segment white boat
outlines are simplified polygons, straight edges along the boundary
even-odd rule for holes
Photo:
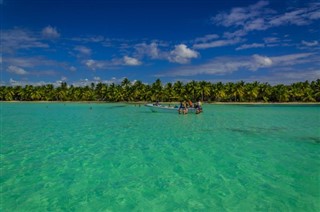
[[[145,106],[150,108],[152,112],[174,112],[178,113],[178,111],[179,107],[177,106],[173,107],[173,106],[162,105],[150,104],[145,104]],[[196,109],[194,108],[188,108],[188,114],[189,112],[192,113],[196,113]]]

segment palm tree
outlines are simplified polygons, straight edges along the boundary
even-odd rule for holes
[[[284,84],[281,84],[277,85],[273,87],[271,96],[273,101],[280,102],[288,102],[289,100],[290,94],[287,86],[283,85]]]
[[[260,84],[258,88],[258,95],[257,97],[258,101],[262,101],[267,102],[269,101],[271,97],[272,89],[271,85],[267,83],[262,83],[264,84]]]
[[[173,86],[174,94],[175,92],[174,96],[178,98],[182,98],[182,97],[185,93],[185,88],[182,82],[180,81],[178,81],[174,83]]]
[[[236,82],[238,83],[234,84],[234,95],[235,101],[241,101],[239,102],[243,101],[243,99],[245,92],[245,85],[244,81],[239,81],[241,82]]]
[[[87,101],[91,101],[95,100],[95,94],[93,89],[92,91],[92,85],[89,89],[89,86],[85,86],[83,89],[82,93],[82,97],[81,100]]]
[[[160,101],[158,100],[162,101],[163,97],[163,88],[162,83],[160,79],[158,79],[152,84],[151,89],[152,93],[151,97],[151,101]]]
[[[130,97],[130,88],[131,82],[126,78],[125,77],[121,83],[121,86],[123,95],[123,99],[126,101],[128,101],[132,99],[132,97]]]
[[[194,102],[197,98],[198,100],[198,96],[200,89],[199,85],[196,81],[192,80],[192,81],[188,83],[185,85],[186,93],[185,98],[192,99]]]
[[[199,81],[199,90],[201,94],[202,103],[203,102],[205,98],[205,96],[207,100],[210,95],[211,87],[211,83],[205,81],[201,81],[200,83]],[[195,98],[194,100],[196,100]]]
[[[222,83],[223,82],[219,82],[217,83],[212,85],[211,88],[211,98],[215,101],[225,101],[226,96],[226,92],[225,87]]]
[[[95,100],[102,101],[106,99],[107,89],[108,91],[108,86],[105,84],[100,82],[96,85],[95,90],[95,95],[97,99]]]
[[[145,95],[145,87],[143,83],[141,82],[143,81],[138,80],[136,81],[135,82],[132,87],[132,97],[134,101],[141,101],[146,99],[144,99]]]
[[[313,95],[314,99],[318,102],[320,102],[320,79],[315,80],[317,81],[312,81],[310,85],[310,87],[311,87],[313,91]]]
[[[15,93],[14,92],[13,88],[11,87],[4,87],[3,91],[3,95],[2,93],[3,97],[2,98],[6,101],[10,101],[14,100]]]
[[[246,99],[250,101],[250,102],[253,101],[257,101],[257,98],[259,94],[259,84],[256,80],[255,82],[246,84],[245,87],[245,93]]]

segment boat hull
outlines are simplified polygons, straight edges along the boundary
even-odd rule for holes
[[[176,107],[167,106],[163,105],[159,105],[148,104],[144,105],[149,108],[153,112],[165,112],[174,113],[174,112],[178,113],[178,108]],[[188,108],[188,113],[196,113],[196,109],[194,108]]]

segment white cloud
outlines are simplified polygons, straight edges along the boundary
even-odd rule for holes
[[[105,69],[105,68],[107,65],[108,64],[104,61],[98,61],[91,59],[87,60],[85,60],[84,63],[87,67],[88,68],[91,70],[101,69]]]
[[[209,41],[219,38],[219,35],[215,34],[207,34],[209,35],[204,35],[206,36],[196,38],[195,41],[197,43],[207,43]]]
[[[53,82],[37,81],[37,82],[25,80],[21,81],[18,81],[11,78],[9,81],[9,85],[14,86],[24,86],[28,85],[39,86],[51,84],[55,87],[59,87],[63,81],[59,80]]]
[[[84,60],[82,62],[88,69],[93,71],[97,70],[116,69],[117,69],[122,66],[136,66],[142,64],[140,61],[134,58],[126,56],[125,55],[122,59],[117,58],[110,60],[96,60],[92,59]]]
[[[310,42],[302,40],[302,42],[301,43],[306,46],[311,47],[318,46],[319,44],[319,42],[317,41],[310,41]]]
[[[290,66],[298,64],[308,63],[310,62],[314,63],[316,61],[320,59],[316,54],[312,53],[299,53],[297,54],[293,54],[271,57],[271,59],[275,65],[282,66]],[[315,57],[312,57],[313,56]]]
[[[241,39],[229,39],[225,40],[220,40],[214,41],[207,43],[203,43],[195,44],[194,43],[193,48],[198,49],[217,48],[215,47],[218,47],[227,46],[236,44],[242,41]]]
[[[267,82],[272,85],[280,84],[290,84],[292,83],[306,81],[306,80],[313,81],[320,78],[320,70],[315,69],[307,70],[294,70],[294,69],[289,71],[283,70],[279,70],[270,72],[266,75],[252,76],[249,78],[244,80],[247,82],[254,81],[264,82]]]
[[[253,70],[257,70],[257,69],[271,66],[273,63],[272,59],[268,57],[264,56],[261,56],[256,54],[252,56],[254,60],[254,63],[252,63],[252,66],[248,69]]]
[[[190,62],[191,59],[193,58],[197,58],[199,55],[199,53],[189,48],[184,44],[179,44],[181,45],[176,45],[174,50],[171,51],[168,57],[169,61],[172,62],[183,64]]]
[[[161,52],[158,47],[158,44],[155,42],[153,42],[149,44],[143,43],[142,43],[135,45],[135,50],[136,48],[137,53],[136,53],[138,57],[143,57],[145,55],[153,59],[161,59],[163,56]]]
[[[86,79],[82,79],[68,83],[74,86],[80,87],[89,86],[92,84],[90,83],[96,83],[100,82],[102,83],[109,84],[109,85],[113,83],[115,84],[119,84],[123,81],[124,77],[120,78],[113,77],[110,79],[102,79],[99,77],[94,77],[93,80]]]
[[[265,22],[264,18],[258,18],[256,19],[251,21],[247,23],[244,27],[245,31],[263,30],[264,30],[268,28],[268,27]]]
[[[254,48],[261,48],[265,47],[265,44],[261,43],[253,43],[251,44],[244,44],[239,47],[236,48],[236,50],[240,50]]]
[[[152,59],[167,60],[171,62],[176,63],[184,64],[190,62],[190,60],[194,58],[198,58],[199,54],[198,52],[189,48],[184,44],[175,45],[173,50],[171,50],[171,51],[167,48],[163,50],[160,49],[159,46],[165,47],[169,46],[165,43],[159,43],[153,42],[149,44],[144,43],[138,44],[135,47],[136,51],[135,55],[140,58],[146,55]]]
[[[317,61],[320,61],[318,55],[311,53],[299,53],[301,54],[280,55],[282,56],[269,57],[255,54],[251,56],[225,57],[219,57],[201,65],[189,66],[185,66],[174,69],[167,73],[166,72],[166,76],[191,76],[203,74],[208,75],[226,75],[237,71],[242,70],[256,71],[260,69],[266,68],[275,70],[275,69],[291,67],[298,64],[313,64]]]
[[[256,69],[257,65],[255,60],[251,57],[240,57],[236,58],[228,57],[220,57],[215,59],[214,59],[204,64],[196,66],[182,67],[171,71],[168,75],[175,76],[192,76],[201,74],[210,75],[222,75],[229,74],[240,69],[245,68],[252,70]]]
[[[268,44],[271,43],[275,43],[279,42],[279,38],[275,37],[266,37],[265,39],[264,37],[264,42]]]
[[[97,43],[105,41],[105,40],[104,36],[90,36],[88,37],[77,37],[71,38],[71,40],[76,41],[82,42],[85,43]]]
[[[77,68],[73,66],[72,66],[68,69],[73,72],[77,70]]]
[[[51,39],[59,38],[60,36],[60,35],[55,27],[53,27],[49,25],[50,26],[48,26],[44,28],[43,27],[42,34],[42,35],[44,38]]]
[[[134,58],[126,56],[124,56],[123,61],[124,59],[124,64],[130,66],[136,66],[141,64],[142,63],[138,60]]]
[[[11,73],[19,75],[27,75],[28,73],[28,72],[21,68],[16,66],[10,65],[7,69],[8,72]]]
[[[32,32],[27,30],[15,28],[16,29],[6,30],[2,30],[1,40],[3,51],[3,52],[8,53],[14,53],[16,50],[20,49],[41,48],[49,48],[48,44],[44,43]]]
[[[218,14],[214,17],[212,19],[213,23],[227,27],[234,26],[244,26],[253,21],[258,17],[262,15],[271,13],[273,11],[265,9],[265,7],[270,3],[267,1],[260,1],[255,4],[248,7],[238,7],[231,9],[232,10],[228,13],[224,12]]]
[[[228,27],[232,27],[237,30],[233,32],[228,32],[224,33],[225,38],[241,37],[245,36],[249,31],[265,30],[270,28],[275,27],[286,25],[295,25],[299,26],[311,24],[316,20],[320,19],[320,3],[307,4],[307,6],[302,8],[297,8],[289,10],[287,12],[280,14],[273,10],[267,7],[270,2],[262,0],[255,4],[247,7],[239,7],[233,8],[227,12],[222,12],[218,14],[211,19],[214,24],[220,26]]]
[[[244,77],[240,79],[238,78],[233,78],[231,75],[230,78],[226,77],[223,78],[219,77],[220,78],[215,77],[214,79],[207,79],[207,81],[216,82],[237,82],[240,80],[242,80],[248,83],[251,82],[255,82],[257,81],[263,83],[265,82],[272,85],[283,84],[290,84],[292,83],[306,81],[306,80],[310,81],[310,82],[320,78],[320,70],[315,69],[312,69],[308,70],[289,70],[291,71],[283,70],[272,71],[265,73],[267,74],[261,74],[257,75],[253,74],[247,77]]]
[[[320,4],[309,4],[309,7],[301,8],[293,10],[294,11],[287,12],[283,14],[275,16],[271,18],[269,23],[271,26],[292,25],[296,25],[300,26],[303,25],[307,25],[311,23],[315,20],[320,19]]]
[[[242,37],[246,36],[248,34],[247,31],[246,31],[242,29],[232,32],[226,32],[222,35],[226,38],[231,39],[240,39]]]
[[[91,55],[91,51],[92,52],[90,48],[83,46],[77,46],[73,49],[77,51],[82,55],[87,56]]]
[[[70,66],[66,63],[53,60],[51,60],[41,57],[4,57],[3,59],[3,63],[8,66],[13,66],[20,67],[24,69],[26,68],[30,70],[30,69],[34,70],[29,74],[42,75],[53,75],[55,74],[57,70],[62,70],[60,69],[66,70],[70,70]],[[36,71],[39,70],[43,70],[39,72]]]

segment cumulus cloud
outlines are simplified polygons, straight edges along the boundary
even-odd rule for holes
[[[138,60],[134,58],[126,56],[124,56],[123,61],[124,59],[124,64],[130,66],[136,66],[141,64],[142,63]]]
[[[93,70],[100,69],[104,69],[106,67],[107,63],[103,61],[98,61],[91,59],[87,60],[85,60],[84,63],[88,69]]]
[[[97,70],[116,69],[122,66],[135,66],[143,64],[138,60],[138,59],[126,56],[122,57],[124,58],[117,58],[110,60],[97,60],[91,59],[83,60],[82,63],[83,64],[90,70],[94,71]]]
[[[136,52],[137,56],[142,57],[145,55],[153,59],[159,59],[163,58],[163,57],[162,53],[158,47],[158,44],[155,42],[151,42],[150,44],[142,43],[135,45]]]
[[[55,27],[53,27],[49,25],[49,26],[46,27],[42,29],[42,35],[44,38],[51,39],[59,38],[60,36],[60,35]]]
[[[135,55],[138,57],[148,56],[152,59],[164,60],[168,60],[169,62],[178,63],[182,64],[189,63],[191,59],[200,57],[198,52],[187,47],[187,45],[183,44],[175,45],[173,49],[171,51],[168,47],[167,49],[167,44],[163,43],[159,43],[153,42],[149,44],[144,43],[138,44],[135,47],[136,51]],[[161,50],[159,46],[163,47]]]
[[[28,72],[21,68],[16,66],[10,65],[7,69],[8,72],[11,73],[19,75],[27,75],[28,73]]]
[[[253,62],[250,68],[249,66],[249,69],[254,70],[256,70],[260,68],[271,66],[273,63],[272,59],[268,57],[264,56],[261,56],[256,54],[251,57],[254,59],[254,64]]]
[[[168,57],[169,61],[172,62],[183,64],[190,62],[191,59],[193,58],[197,58],[199,55],[199,53],[189,48],[184,44],[179,44],[181,45],[176,45],[174,50],[171,51],[169,56]]]

